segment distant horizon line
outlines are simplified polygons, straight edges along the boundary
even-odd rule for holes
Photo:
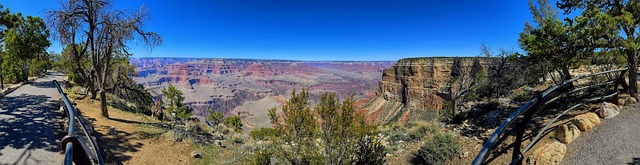
[[[140,57],[130,56],[130,60],[139,59],[158,59],[162,58],[181,59],[208,59],[231,60],[258,60],[269,61],[267,60],[276,61],[286,61],[309,62],[395,62],[399,61],[403,59],[418,58],[462,58],[477,57],[481,57],[479,56],[434,56],[406,57],[395,60],[306,60],[284,59],[279,59],[275,58],[271,59],[267,58],[235,58],[231,57],[227,58],[223,57],[188,57],[180,56],[182,57],[170,56],[150,56]]]

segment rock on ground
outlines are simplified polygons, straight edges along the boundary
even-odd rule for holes
[[[576,125],[579,130],[584,132],[589,130],[595,126],[596,125],[600,123],[600,118],[599,120],[598,116],[593,113],[587,113],[576,116],[573,120],[572,123]]]
[[[580,134],[580,130],[575,125],[570,123],[571,124],[565,124],[561,126],[556,129],[556,139],[557,139],[561,142],[565,143],[566,144],[571,143],[574,139],[578,138]]]
[[[606,118],[606,119],[614,117],[620,113],[618,106],[614,104],[606,102],[603,102],[601,108],[597,110],[598,114],[601,118]]]
[[[531,165],[543,165],[560,164],[560,163],[564,157],[567,147],[563,144],[559,142],[555,141],[555,142],[548,144],[545,145],[537,149],[528,159],[527,157],[526,164]]]

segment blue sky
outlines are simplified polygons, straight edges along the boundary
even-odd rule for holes
[[[164,44],[148,52],[144,46],[131,45],[135,57],[193,57],[283,59],[304,60],[396,60],[409,57],[452,56],[476,56],[480,54],[480,45],[483,40],[492,49],[502,48],[519,50],[517,39],[526,21],[533,20],[525,0],[482,1],[468,0],[451,1],[443,0],[390,0],[386,1],[374,0],[361,1],[313,0],[212,0],[182,1],[154,0],[113,0],[115,8],[137,10],[142,4],[149,9],[151,17],[145,29],[159,33],[163,38]],[[44,11],[59,8],[59,0],[2,0],[0,4],[14,12],[21,12],[25,15],[44,16]],[[62,47],[54,40],[49,50],[60,52]]]

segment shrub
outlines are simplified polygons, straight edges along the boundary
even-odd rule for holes
[[[241,134],[234,134],[232,137],[232,141],[237,144],[242,144],[244,143],[244,139]]]
[[[211,122],[215,125],[219,125],[217,124],[222,123],[224,118],[222,113],[218,111],[214,112],[208,115],[206,119]]]
[[[275,164],[354,164],[361,163],[380,164],[378,162],[383,162],[385,158],[384,149],[379,140],[366,139],[376,134],[376,129],[377,125],[369,125],[366,121],[364,114],[356,110],[353,106],[353,96],[341,101],[334,94],[328,93],[321,94],[320,103],[315,106],[312,111],[308,98],[309,96],[307,91],[303,89],[301,93],[292,92],[292,96],[282,107],[282,113],[276,114],[277,108],[269,109],[269,116],[274,127],[280,136],[273,139],[274,152],[273,161],[279,161]]]
[[[271,128],[257,128],[259,129],[252,130],[249,135],[255,140],[267,140],[272,137],[277,137],[278,135],[277,131],[275,129]]]
[[[261,148],[256,150],[254,157],[253,164],[258,165],[270,165],[271,163],[271,158],[273,154],[273,150],[269,147],[263,147]]]
[[[242,132],[242,127],[243,125],[239,116],[235,115],[233,116],[231,116],[227,117],[224,123],[227,127],[233,128],[235,131],[236,132]]]
[[[409,137],[410,135],[411,140],[418,140],[422,139],[425,135],[429,134],[433,134],[437,132],[439,129],[436,125],[432,123],[422,122],[409,122],[404,126],[409,128],[408,133]]]
[[[374,136],[366,136],[359,140],[357,152],[355,160],[355,164],[378,165],[386,164],[385,163],[386,152],[388,150],[383,146],[381,140],[382,138]]]
[[[459,152],[460,148],[458,141],[452,134],[437,134],[433,138],[418,150],[418,155],[421,160],[423,164],[443,164],[445,161]]]

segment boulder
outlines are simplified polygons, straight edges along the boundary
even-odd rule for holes
[[[526,161],[526,164],[533,165],[543,165],[560,164],[562,160],[567,149],[567,147],[562,143],[555,141],[555,142],[548,144],[546,144],[535,150],[535,152],[528,157]]]
[[[580,118],[584,118],[588,120],[595,125],[601,124],[600,123],[600,119],[597,114],[596,114],[592,112],[587,112],[589,113],[582,114],[575,117]]]
[[[580,131],[586,132],[587,131],[591,129],[591,128],[596,125],[594,124],[589,120],[584,118],[577,118],[573,119],[572,123],[576,125]]]
[[[623,100],[625,100],[625,104],[623,105],[628,105],[635,104],[637,102],[636,98],[632,97],[627,97]]]
[[[601,108],[597,110],[598,116],[602,118],[610,118],[614,117],[619,114],[619,107],[614,104],[606,102],[603,102]]]
[[[561,126],[556,129],[556,139],[557,139],[561,142],[568,144],[570,143],[580,135],[580,131],[575,124],[566,124]]]

